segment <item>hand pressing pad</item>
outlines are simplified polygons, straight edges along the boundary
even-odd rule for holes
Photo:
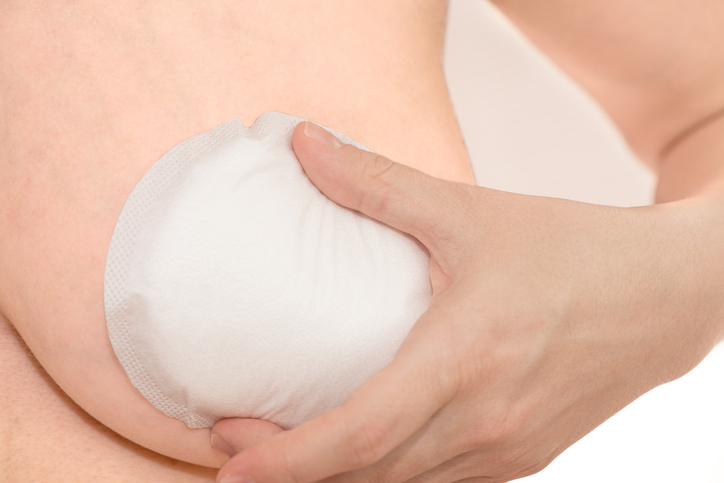
[[[235,417],[261,418],[290,429],[343,403],[354,390],[388,363],[430,300],[429,255],[413,238],[329,200],[307,179],[291,148],[293,127],[304,119],[268,111],[248,129],[237,118],[179,144],[162,157],[143,177],[126,201],[113,232],[106,263],[104,297],[108,334],[116,355],[135,387],[159,410],[193,428],[211,427],[220,418]],[[335,133],[344,142],[366,149],[346,136]]]

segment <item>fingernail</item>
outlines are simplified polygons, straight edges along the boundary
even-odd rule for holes
[[[211,446],[215,449],[230,456],[235,456],[236,452],[232,446],[223,439],[217,434],[212,434],[211,439]]]
[[[221,479],[219,483],[255,483],[253,479],[249,476],[237,475],[226,475]]]
[[[311,122],[307,121],[305,123],[304,132],[306,136],[325,146],[333,148],[339,148],[345,145],[344,143],[328,131],[325,129]]]

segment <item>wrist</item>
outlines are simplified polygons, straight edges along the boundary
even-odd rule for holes
[[[708,200],[693,199],[675,203],[636,208],[618,208],[602,207],[605,211],[591,239],[593,245],[589,250],[589,262],[577,280],[576,295],[570,299],[575,302],[574,319],[586,322],[590,332],[600,334],[597,344],[605,348],[621,378],[636,377],[642,388],[648,389],[682,376],[698,364],[724,336],[724,250],[717,250],[724,235],[724,225],[712,227],[715,219],[724,220],[724,202],[717,208]],[[629,376],[626,371],[635,366],[639,368]]]
[[[674,230],[679,231],[678,242],[686,244],[679,250],[684,250],[688,263],[686,270],[700,272],[692,274],[698,280],[693,285],[699,288],[693,295],[701,298],[700,311],[710,310],[712,319],[712,331],[717,342],[724,340],[724,312],[721,308],[724,295],[724,252],[721,244],[724,234],[724,108],[681,137],[666,154],[660,165],[660,174],[656,195],[657,203],[676,202],[649,208],[661,214],[670,216]]]
[[[724,252],[720,243],[724,236],[724,197],[718,196],[714,183],[702,184],[698,185],[700,194],[675,202],[645,208],[653,224],[652,236],[649,252],[643,255],[656,278],[651,281],[660,318],[675,325],[682,344],[687,343],[703,358],[714,346],[724,338]]]

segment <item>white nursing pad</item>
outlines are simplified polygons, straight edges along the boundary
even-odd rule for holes
[[[135,387],[158,409],[193,428],[208,427],[223,417],[262,418],[289,429],[345,402],[351,392],[388,363],[430,300],[429,257],[415,239],[329,200],[307,179],[291,147],[292,130],[302,119],[276,112],[265,113],[248,129],[237,118],[183,142],[164,155],[142,178],[124,205],[113,234],[106,264],[104,301],[109,336],[116,355]],[[345,136],[334,133],[346,143],[365,148]]]

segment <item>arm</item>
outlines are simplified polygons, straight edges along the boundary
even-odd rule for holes
[[[712,120],[724,107],[724,55],[719,47],[724,44],[724,31],[720,27],[724,21],[724,4],[715,0],[691,3],[668,0],[654,2],[550,0],[539,2],[527,2],[519,0],[493,0],[495,4],[547,55],[593,96],[605,109],[642,159],[655,167],[693,130]]]
[[[724,190],[716,189],[673,203],[637,208],[618,208],[514,194],[438,180],[374,154],[360,152],[350,145],[336,149],[315,143],[297,127],[293,146],[309,178],[331,199],[415,236],[430,250],[433,297],[428,311],[419,319],[391,364],[354,392],[345,405],[233,457],[219,475],[250,474],[255,482],[332,482],[456,482],[474,478],[508,481],[540,471],[564,450],[642,394],[693,369],[724,336],[724,252],[719,245],[724,233]],[[221,422],[212,430],[236,447],[234,419]]]
[[[637,152],[655,166],[661,176],[656,200],[669,203],[644,208],[618,209],[442,184],[381,158],[362,159],[346,147],[332,154],[296,135],[295,148],[308,176],[328,197],[416,236],[432,252],[434,299],[391,365],[353,395],[344,407],[234,457],[220,474],[250,474],[257,483],[288,481],[305,482],[340,474],[323,481],[460,481],[466,478],[491,477],[506,481],[539,471],[567,447],[643,393],[690,371],[724,336],[724,254],[719,246],[724,232],[724,121],[719,116],[722,74],[715,50],[717,33],[702,28],[721,14],[720,7],[692,12],[688,28],[701,33],[671,53],[665,26],[686,17],[683,12],[646,10],[636,17],[661,35],[658,41],[646,41],[646,31],[631,32],[628,47],[625,34],[617,32],[616,10],[596,12],[590,4],[580,7],[590,20],[564,34],[552,9],[549,38],[536,40],[602,103]],[[227,420],[214,429],[225,438],[234,439],[233,422]],[[610,48],[605,48],[605,28],[613,29]]]

